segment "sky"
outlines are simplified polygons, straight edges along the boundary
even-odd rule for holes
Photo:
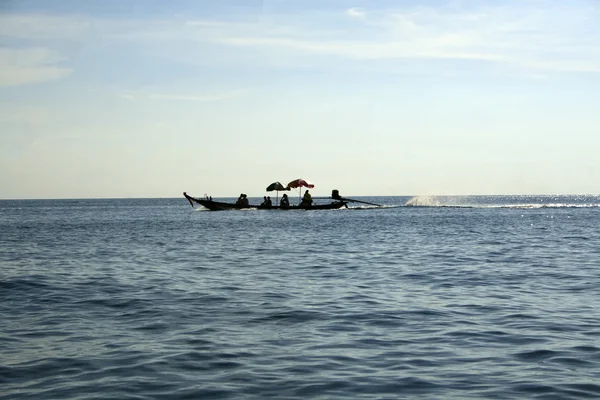
[[[303,178],[314,183],[313,196],[328,196],[333,188],[346,195],[600,194],[600,2],[595,0],[551,1],[538,0],[468,1],[307,0],[167,1],[4,0],[0,2],[0,199],[179,197],[183,191],[196,196],[263,196],[269,183]]]

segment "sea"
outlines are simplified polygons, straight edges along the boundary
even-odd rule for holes
[[[303,211],[250,210],[213,212],[191,207],[185,198],[138,199],[0,200],[0,399],[560,399],[600,399],[600,195],[562,196],[445,196],[355,197],[384,207],[353,203],[348,209]]]

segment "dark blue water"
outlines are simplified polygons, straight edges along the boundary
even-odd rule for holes
[[[600,398],[600,197],[596,196],[362,198],[391,206],[329,211],[246,211],[212,212],[193,210],[185,199],[0,201],[0,399],[263,399],[384,399],[395,398],[460,399],[561,399]]]

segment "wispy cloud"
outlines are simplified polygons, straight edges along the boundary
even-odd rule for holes
[[[347,15],[354,18],[361,18],[359,19],[365,18],[365,14],[366,15],[362,8],[351,8],[347,10],[346,11],[346,15]]]
[[[65,59],[55,51],[44,48],[27,48],[23,49],[5,48],[0,48],[0,86],[16,86],[54,80],[63,78],[67,76],[72,72],[71,68],[64,67],[59,64]]]
[[[17,123],[40,124],[45,124],[50,120],[56,118],[56,111],[46,107],[32,106],[11,106],[0,109],[0,123]]]
[[[295,54],[343,57],[358,60],[429,59],[486,60],[530,70],[542,70],[579,72],[583,71],[594,72],[600,70],[600,30],[596,27],[594,15],[600,18],[600,7],[577,10],[577,6],[561,5],[542,1],[538,2],[512,3],[510,7],[482,6],[478,8],[442,7],[408,7],[397,9],[367,11],[363,9],[353,8],[346,10],[345,14],[361,22],[349,26],[331,14],[329,29],[323,30],[324,26],[289,20],[280,17],[287,30],[276,31],[272,26],[225,23],[206,25],[196,32],[202,40],[230,46],[261,49],[271,55],[271,59],[279,53],[283,58]],[[317,36],[315,30],[321,30]]]
[[[377,43],[346,41],[315,42],[306,40],[275,38],[228,38],[219,40],[220,43],[229,45],[280,48],[309,53],[340,56],[360,60],[376,60],[410,58],[460,59],[464,60],[473,59],[493,61],[505,61],[504,55],[476,51],[472,49],[446,48],[441,44],[429,43],[427,39],[421,39],[406,43],[394,41]],[[442,44],[445,38],[438,38]]]
[[[81,40],[84,32],[90,28],[91,24],[89,17],[82,15],[55,15],[32,13],[0,13],[0,37],[36,40],[67,39],[74,40]]]
[[[0,86],[17,86],[61,79],[67,77],[73,72],[73,68],[68,65],[68,59],[59,48],[66,42],[72,43],[81,41],[85,30],[89,27],[89,22],[81,16],[68,16],[19,13],[0,13],[0,35],[3,39],[5,47],[0,47]]]
[[[123,92],[118,94],[122,99],[131,101],[142,100],[162,100],[183,101],[206,102],[212,102],[233,99],[242,96],[245,92],[241,90],[236,91],[218,93],[188,94],[162,93],[130,92]]]
[[[45,44],[52,38],[59,43],[87,35],[87,40],[109,41],[118,45],[134,45],[132,51],[149,53],[168,62],[182,64],[245,67],[247,62],[262,67],[290,67],[309,64],[336,68],[343,59],[354,61],[425,60],[440,59],[464,61],[477,60],[495,63],[511,70],[577,72],[600,72],[600,30],[595,22],[600,18],[600,8],[588,2],[561,3],[541,1],[512,2],[508,5],[494,6],[450,1],[435,7],[408,5],[385,9],[351,8],[318,13],[294,14],[282,13],[259,19],[181,19],[156,18],[132,19],[83,18],[79,15],[45,16],[34,14],[0,15],[0,36],[29,41],[28,45],[53,49],[55,54],[64,53],[60,47]],[[0,55],[0,85],[21,84],[65,77],[71,72],[71,67],[63,61],[40,61],[27,64],[14,62],[16,51],[36,53],[34,49],[14,47],[3,51],[13,53],[10,57]],[[173,100],[216,101],[222,98],[193,94],[180,96],[167,95]],[[17,58],[27,57],[22,53]]]

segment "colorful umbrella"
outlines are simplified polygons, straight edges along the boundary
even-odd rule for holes
[[[314,184],[311,183],[303,179],[299,178],[299,179],[294,180],[289,183],[288,183],[287,187],[292,188],[299,188],[301,187],[314,188]]]
[[[314,188],[314,184],[311,183],[303,179],[299,178],[297,179],[292,181],[286,186],[289,188],[298,188],[299,190],[299,197],[301,200],[301,188],[304,187],[310,188]]]
[[[270,192],[271,191],[277,191],[277,200],[276,204],[278,204],[278,192],[281,191],[290,190],[290,188],[288,187],[284,187],[281,183],[277,181],[269,185],[266,189],[266,191]]]

